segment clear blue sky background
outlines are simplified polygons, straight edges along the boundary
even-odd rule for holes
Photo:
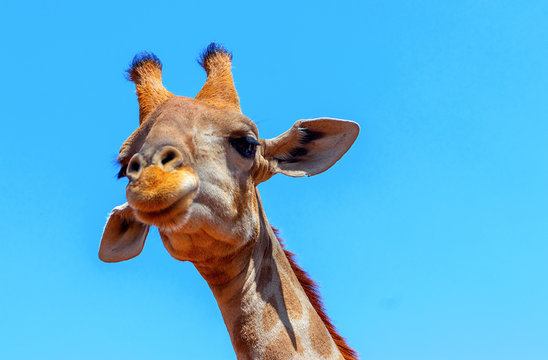
[[[164,84],[178,95],[195,96],[206,76],[195,60],[202,48],[215,39],[234,51],[234,74],[244,113],[256,121],[264,138],[276,137],[299,119],[327,116],[356,120],[363,130],[350,152],[328,172],[305,180],[277,176],[259,187],[267,213],[303,266],[321,284],[328,312],[341,332],[366,360],[548,359],[548,118],[548,2],[544,1],[391,1],[159,2],[56,1],[4,2],[0,12],[2,129],[0,133],[0,359],[235,359],[226,329],[210,291],[191,264],[174,261],[166,252],[154,230],[140,256],[122,264],[104,264],[96,257],[103,226],[110,209],[124,202],[125,180],[115,180],[117,150],[139,121],[133,86],[122,75],[136,51],[153,51],[164,61]]]

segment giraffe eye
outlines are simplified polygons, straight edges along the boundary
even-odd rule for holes
[[[230,138],[229,141],[232,147],[242,156],[246,158],[250,158],[254,156],[256,150],[256,146],[261,144],[254,138],[250,136],[246,136],[244,137]]]

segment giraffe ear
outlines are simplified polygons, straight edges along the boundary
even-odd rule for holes
[[[99,258],[105,262],[118,262],[130,259],[140,254],[143,248],[149,229],[149,225],[144,224],[135,219],[132,210],[127,203],[113,209],[111,213],[104,229],[99,251]]]
[[[320,118],[308,120],[298,120],[290,130],[275,138],[264,141],[263,156],[270,162],[270,169],[272,173],[280,173],[295,177],[316,175],[327,170],[345,154],[357,138],[359,131],[359,125],[352,121],[327,118]]]

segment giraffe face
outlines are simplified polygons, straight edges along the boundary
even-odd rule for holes
[[[161,62],[151,54],[135,58],[129,73],[136,85],[140,108],[140,125],[121,147],[118,160],[121,165],[120,176],[130,179],[126,189],[127,204],[114,208],[104,229],[99,255],[102,260],[112,262],[126,260],[140,253],[150,226],[158,227],[166,246],[172,255],[181,260],[196,260],[190,252],[197,252],[205,258],[213,251],[221,251],[215,256],[222,257],[246,244],[258,236],[260,213],[256,185],[279,173],[291,176],[311,176],[327,170],[348,150],[358,135],[359,127],[355,122],[325,118],[297,121],[288,131],[273,139],[260,139],[256,124],[241,113],[230,70],[231,55],[223,49],[209,48],[201,61],[208,74],[207,82],[195,99],[175,96],[167,91],[161,83]],[[194,234],[204,234],[217,241],[210,243],[191,241]]]
[[[156,109],[123,145],[118,159],[123,169],[122,175],[128,176],[129,181],[126,191],[127,199],[137,221],[158,227],[161,232],[169,233],[177,231],[191,233],[204,229],[222,238],[234,238],[243,234],[234,233],[244,228],[254,227],[255,219],[249,205],[254,203],[254,188],[253,169],[261,155],[256,150],[260,146],[257,127],[252,121],[240,113],[228,110],[221,110],[192,99],[181,97],[172,97]]]

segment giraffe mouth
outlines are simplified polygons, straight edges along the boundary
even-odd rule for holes
[[[154,225],[160,228],[172,228],[186,221],[187,216],[198,189],[199,185],[199,179],[195,172],[190,168],[186,167],[180,170],[167,172],[160,170],[153,166],[150,169],[146,168],[138,179],[129,183],[126,191],[126,195],[129,205],[133,208],[135,216],[142,222],[147,224]]]
[[[175,226],[179,226],[185,219],[189,213],[190,207],[194,198],[196,191],[193,191],[180,198],[170,205],[160,210],[149,211],[136,208],[134,208],[134,213],[137,218],[144,223],[156,226],[160,228],[171,228]]]

